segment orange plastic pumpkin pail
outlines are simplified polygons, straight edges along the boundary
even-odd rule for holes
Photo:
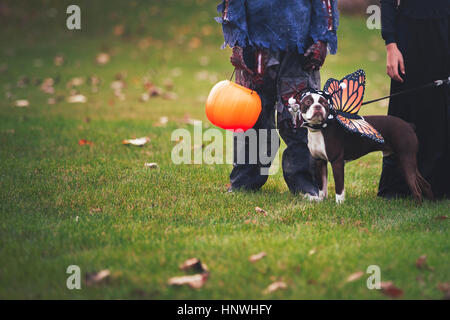
[[[259,96],[256,92],[238,84],[224,79],[215,85],[210,92],[206,102],[206,114],[211,123],[221,128],[234,131],[239,130],[245,131],[254,126],[261,112],[261,100]]]

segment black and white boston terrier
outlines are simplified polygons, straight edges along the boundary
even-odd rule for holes
[[[403,120],[393,116],[365,116],[363,119],[379,132],[384,139],[384,143],[381,144],[349,132],[342,127],[333,116],[333,110],[328,97],[321,92],[308,92],[301,97],[299,103],[299,120],[308,130],[308,146],[311,154],[316,160],[316,176],[320,189],[318,201],[327,197],[327,162],[331,163],[335,182],[336,202],[341,204],[345,199],[344,176],[344,164],[349,161],[357,159],[371,152],[382,151],[384,156],[395,154],[415,201],[421,203],[423,193],[426,198],[432,199],[433,195],[429,183],[422,177],[417,168],[416,155],[418,151],[418,140],[412,126]]]

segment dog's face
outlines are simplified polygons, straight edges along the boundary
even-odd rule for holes
[[[318,93],[307,93],[300,101],[300,110],[303,121],[313,124],[318,125],[324,123],[327,119],[330,113],[330,106],[327,98]]]

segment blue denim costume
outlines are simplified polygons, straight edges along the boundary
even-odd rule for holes
[[[331,31],[328,27],[328,13],[322,0],[227,0],[218,5],[218,12],[222,15],[227,8],[226,14],[216,20],[222,24],[225,44],[231,46],[268,48],[274,51],[293,51],[297,49],[299,53],[304,53],[311,43],[321,40],[327,43],[332,54],[337,52],[337,41],[336,32],[338,25],[337,1],[330,1],[333,19]]]
[[[267,154],[273,161],[279,146],[278,135],[275,151],[271,146],[271,129],[275,129],[275,108],[277,112],[277,126],[280,134],[287,146],[282,158],[283,175],[290,191],[318,195],[318,189],[314,176],[314,161],[311,156],[307,144],[307,129],[294,127],[291,116],[286,107],[288,99],[293,96],[298,97],[301,91],[308,88],[320,89],[320,75],[318,71],[307,71],[303,68],[306,60],[304,53],[310,45],[320,40],[327,43],[330,52],[335,53],[337,49],[337,41],[336,32],[338,24],[337,1],[328,0],[329,8],[324,5],[328,1],[318,0],[225,0],[217,7],[221,17],[215,19],[223,25],[224,45],[244,47],[244,61],[251,70],[262,70],[262,81],[254,81],[253,76],[243,69],[236,69],[236,82],[257,91],[262,100],[262,111],[254,128],[259,132],[267,130]],[[260,161],[258,154],[256,163],[237,163],[238,154],[245,154],[247,159],[251,149],[248,139],[239,139],[237,133],[234,140],[234,158],[233,169],[230,175],[232,189],[245,189],[256,190],[262,187],[268,178],[267,172],[271,164]],[[258,138],[257,153],[261,143]]]

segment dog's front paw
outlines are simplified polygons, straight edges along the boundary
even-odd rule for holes
[[[327,191],[326,189],[324,190],[319,190],[319,198],[323,199],[322,200],[327,198],[328,194],[327,195]]]
[[[345,191],[343,190],[341,194],[336,194],[336,203],[338,204],[342,204],[345,200]]]
[[[306,194],[305,193],[304,198],[310,201],[312,201],[319,202],[323,200],[323,197],[318,196],[316,195]]]

